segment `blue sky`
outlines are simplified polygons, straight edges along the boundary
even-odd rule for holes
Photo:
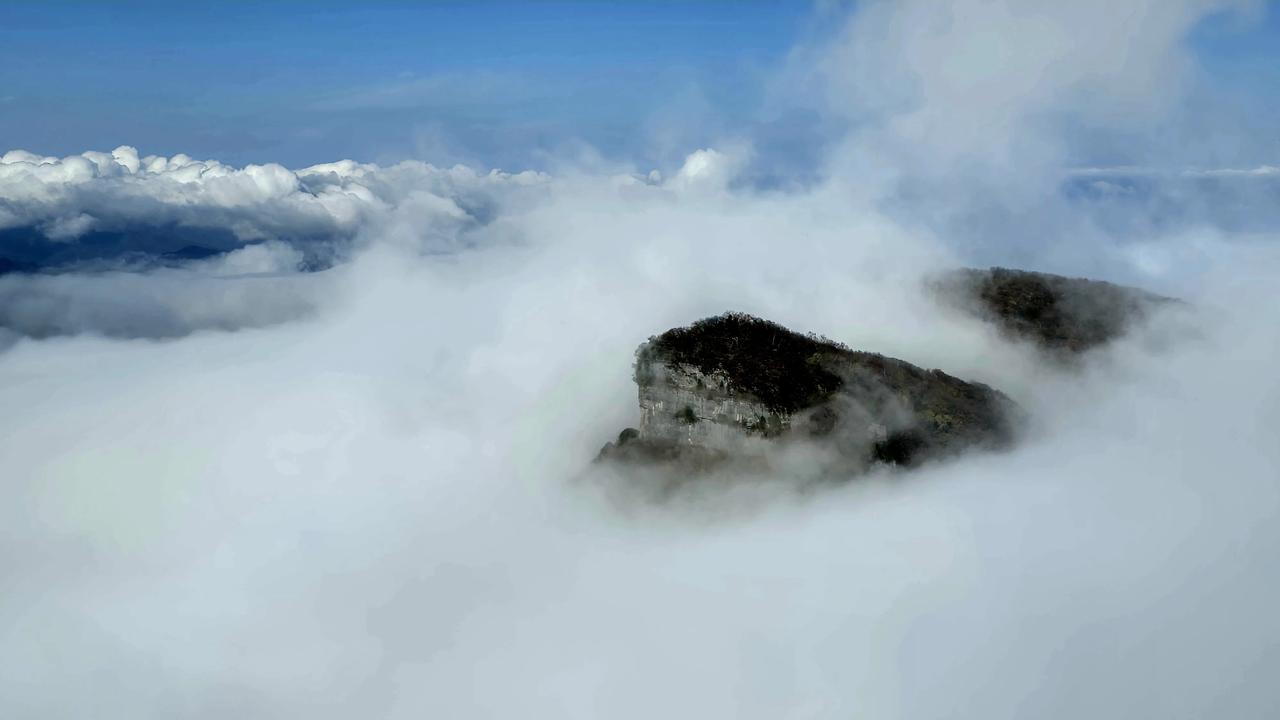
[[[745,127],[755,135],[789,135],[787,127],[759,126],[759,110],[768,79],[796,43],[822,30],[807,2],[328,2],[50,2],[0,4],[0,25],[6,29],[0,48],[0,145],[58,155],[131,143],[146,153],[185,153],[237,163],[276,161],[296,166],[343,157],[385,162],[411,157],[439,163],[464,162],[517,169],[544,165],[547,157],[592,148],[606,158],[658,165]],[[1280,119],[1280,21],[1269,11],[1255,24],[1209,21],[1190,40],[1211,84],[1240,100],[1248,122],[1264,127]]]
[[[783,59],[807,23],[809,7],[798,2],[313,2],[258,3],[58,2],[6,4],[0,12],[7,39],[0,47],[0,134],[5,144],[57,155],[130,143],[160,154],[180,152],[238,162],[275,160],[294,165],[349,156],[375,161],[407,156],[497,164],[536,164],[539,154],[586,142],[609,156],[633,155],[675,126],[701,126],[709,132],[748,117],[763,87],[762,76]],[[689,123],[662,115],[674,106],[695,115]]]

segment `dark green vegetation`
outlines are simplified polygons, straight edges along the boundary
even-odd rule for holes
[[[844,415],[868,416],[887,430],[887,437],[875,446],[877,459],[907,466],[928,457],[950,454],[968,447],[1000,448],[1012,443],[1018,411],[1015,404],[1001,393],[984,384],[965,381],[938,370],[927,370],[907,362],[870,353],[850,352],[846,366],[846,382],[834,407],[844,406]]]
[[[823,402],[843,384],[841,378],[830,369],[833,360],[850,351],[847,347],[821,337],[796,333],[778,324],[742,313],[728,313],[698,321],[687,327],[673,329],[650,339],[637,351],[636,382],[642,385],[652,381],[651,366],[655,360],[690,365],[707,374],[722,372],[727,375],[733,389],[757,398],[770,409],[781,412],[791,412]]]
[[[936,285],[947,300],[979,316],[997,323],[1004,332],[1012,336],[1029,339],[1048,350],[1079,353],[1114,340],[1159,309],[1177,301],[1141,290],[1101,281],[995,267],[986,270],[964,269],[947,274]]]
[[[926,446],[926,441],[922,432],[909,429],[903,431],[895,432],[884,440],[878,442],[873,446],[872,453],[873,458],[878,462],[894,465],[910,465],[913,461]]]

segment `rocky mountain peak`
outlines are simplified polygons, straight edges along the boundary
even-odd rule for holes
[[[820,336],[798,333],[773,322],[740,313],[726,313],[654,336],[638,348],[635,374],[641,411],[640,428],[627,431],[601,451],[601,459],[640,462],[677,460],[697,468],[743,457],[762,459],[770,447],[797,442],[816,443],[833,452],[842,470],[859,470],[877,462],[908,465],[975,446],[1000,447],[1011,441],[1014,404],[992,388],[877,354],[857,351]]]
[[[1177,300],[1134,288],[1102,281],[997,267],[986,269],[958,269],[938,278],[934,286],[945,302],[996,324],[1007,336],[1031,341],[1043,349],[1054,353],[1079,354],[1117,339],[1161,309],[1178,304]]]

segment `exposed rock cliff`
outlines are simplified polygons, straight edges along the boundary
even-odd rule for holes
[[[946,302],[997,324],[1008,335],[1033,341],[1046,350],[1071,354],[1083,352],[1118,338],[1162,308],[1179,301],[1137,289],[1099,281],[994,267],[989,269],[962,269],[946,274],[935,283],[935,288]]]
[[[1002,394],[982,384],[965,382],[936,370],[926,370],[900,360],[851,349],[817,336],[795,333],[777,324],[743,314],[725,314],[655,336],[638,349],[635,370],[641,413],[640,429],[628,429],[600,452],[603,460],[682,462],[696,468],[746,458],[761,460],[767,449],[780,443],[811,441],[834,451],[845,469],[857,469],[878,461],[907,465],[974,447],[1000,447],[1011,442],[1014,405]]]

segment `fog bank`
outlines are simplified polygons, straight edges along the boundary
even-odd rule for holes
[[[657,171],[572,164],[550,175],[337,163],[301,171],[242,168],[86,153],[80,160],[5,155],[0,210],[45,233],[42,242],[76,243],[79,223],[214,224],[238,238],[223,254],[166,266],[3,275],[0,285],[0,627],[0,714],[10,717],[1022,718],[1263,717],[1280,703],[1278,508],[1280,389],[1273,366],[1280,349],[1274,302],[1280,243],[1263,222],[1246,233],[1190,210],[1173,225],[1107,223],[1062,186],[1076,136],[1063,119],[1083,113],[1101,127],[1151,126],[1178,113],[1188,58],[1180,41],[1217,3],[1135,3],[1133,20],[1094,35],[1114,9],[1107,3],[957,3],[949,15],[930,3],[868,3],[794,61],[812,69],[789,102],[814,103],[845,126],[815,183],[777,190],[746,182],[758,158],[736,138]],[[600,446],[637,418],[632,353],[647,336],[724,310],[738,310],[1003,389],[1029,412],[1024,442],[1009,452],[972,455],[905,473],[881,472],[810,495],[776,487],[708,492],[663,504],[621,503],[581,474]],[[978,321],[940,308],[921,286],[930,272],[987,260],[1140,284],[1190,303],[1071,368],[1058,367]],[[1016,39],[996,57],[951,64],[987,21]],[[339,248],[322,271],[300,267],[317,235]],[[1106,211],[1135,220],[1153,207],[1142,200]],[[876,78],[910,80],[905,98]]]

